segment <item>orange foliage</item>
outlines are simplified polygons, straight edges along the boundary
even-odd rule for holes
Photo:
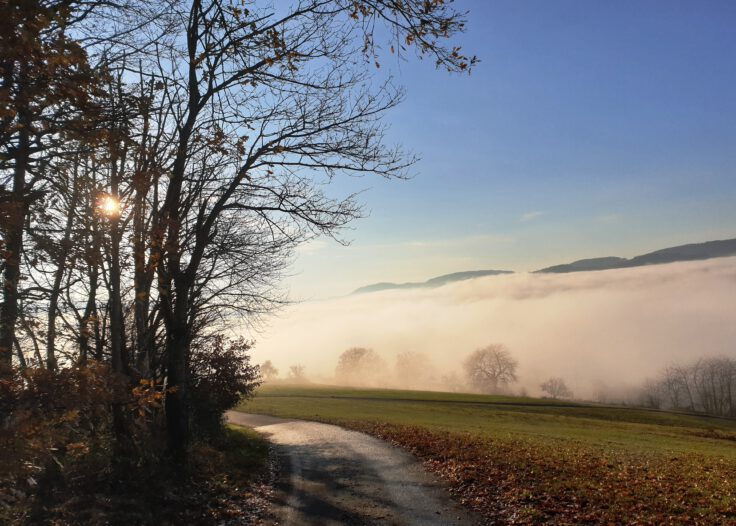
[[[587,524],[624,526],[695,525],[736,524],[736,501],[733,496],[736,471],[733,465],[710,457],[695,457],[689,460],[674,456],[651,456],[623,451],[595,451],[573,442],[555,447],[514,439],[496,440],[473,435],[431,431],[409,426],[375,424],[353,426],[405,448],[424,461],[425,465],[448,483],[455,498],[481,515],[485,524],[534,525]]]
[[[145,446],[148,456],[152,450],[150,436],[162,412],[163,389],[152,381],[143,381],[137,386],[131,389],[126,379],[113,374],[108,366],[95,361],[56,371],[37,369],[14,370],[12,375],[0,381],[0,499],[0,510],[5,509],[9,513],[22,513],[37,496],[60,485],[80,466],[90,462],[106,470],[116,461],[113,434],[113,406],[124,407],[123,414],[130,428],[126,446],[133,459],[141,460]],[[11,522],[11,518],[0,512],[0,523]]]

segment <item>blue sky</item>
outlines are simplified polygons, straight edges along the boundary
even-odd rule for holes
[[[300,250],[287,284],[296,300],[340,295],[370,282],[423,280],[439,274],[465,270],[498,268],[522,271],[584,257],[608,255],[627,256],[675,244],[736,236],[736,1],[715,1],[457,0],[457,7],[470,10],[468,32],[459,39],[465,51],[479,56],[482,61],[470,76],[450,76],[434,69],[429,60],[397,63],[388,56],[383,62],[407,89],[407,101],[385,117],[391,128],[389,138],[422,156],[410,181],[384,181],[372,178],[339,181],[330,191],[340,193],[366,189],[362,197],[370,216],[354,223],[344,237],[353,241],[348,248],[328,240],[318,240]]]

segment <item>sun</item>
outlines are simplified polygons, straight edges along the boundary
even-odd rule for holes
[[[119,199],[112,195],[107,194],[101,197],[99,203],[99,208],[103,215],[110,217],[116,217],[120,215],[121,209],[121,205]]]

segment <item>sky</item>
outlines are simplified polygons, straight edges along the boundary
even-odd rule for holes
[[[360,190],[368,217],[357,221],[342,236],[349,246],[322,238],[300,248],[285,284],[293,300],[302,301],[341,296],[365,284],[381,281],[419,281],[450,272],[481,269],[526,271],[586,257],[629,256],[677,244],[736,237],[736,20],[736,3],[728,1],[640,1],[592,2],[584,0],[457,0],[457,8],[469,11],[467,33],[458,39],[464,51],[482,59],[471,75],[451,75],[435,70],[430,61],[384,59],[382,63],[408,91],[405,102],[387,115],[388,139],[421,156],[409,181],[387,181],[372,177],[337,179],[328,191],[337,196]]]

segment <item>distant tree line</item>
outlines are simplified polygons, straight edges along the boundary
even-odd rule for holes
[[[360,347],[353,347],[342,352],[338,358],[334,378],[337,383],[356,386],[395,387],[410,389],[430,389],[498,394],[509,393],[511,387],[518,379],[517,374],[518,362],[503,344],[491,344],[469,353],[462,362],[462,374],[438,370],[426,353],[412,351],[405,351],[397,354],[393,371],[382,357],[372,349]],[[540,386],[543,391],[553,398],[570,398],[574,396],[561,377],[552,377]],[[273,371],[272,363],[268,362],[262,366],[265,370]]]
[[[687,365],[673,365],[664,369],[657,378],[645,381],[640,393],[640,402],[647,407],[699,412],[717,416],[736,417],[736,359],[725,357],[700,358]]]
[[[656,379],[647,380],[641,390],[640,402],[648,407],[699,412],[717,416],[736,417],[736,359],[723,357],[701,358],[687,365],[672,365],[663,370]]]

